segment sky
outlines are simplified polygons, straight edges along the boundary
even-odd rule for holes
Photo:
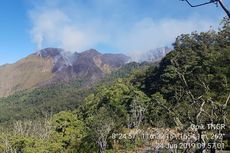
[[[216,5],[212,4],[197,8],[191,8],[186,3],[179,0],[1,0],[0,11],[0,65],[8,63],[13,63],[22,58],[43,48],[50,47],[58,47],[73,52],[80,52],[92,48],[104,53],[108,52],[113,53],[123,53],[134,57],[138,56],[142,53],[155,48],[167,46],[171,46],[177,36],[183,33],[190,33],[194,31],[207,31],[211,28],[215,29],[218,27],[221,20],[225,15],[221,7],[216,7]],[[206,0],[189,0],[195,4],[201,2],[206,2]],[[226,7],[230,7],[230,0],[225,0]]]

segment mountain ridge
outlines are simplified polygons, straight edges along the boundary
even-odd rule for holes
[[[125,55],[121,54],[103,54],[93,49],[87,50],[80,53],[74,52],[75,53],[68,52],[63,49],[59,48],[45,48],[34,53],[20,60],[13,64],[7,64],[0,66],[0,97],[8,96],[13,93],[18,91],[37,87],[49,84],[63,82],[67,82],[76,78],[89,80],[87,82],[94,82],[103,77],[106,73],[110,73],[114,69],[118,68],[125,64],[129,59],[129,57]]]
[[[93,49],[86,50],[82,52],[70,52],[65,50],[61,48],[50,48],[52,47],[39,50],[16,62],[12,64],[5,64],[0,67],[0,97],[8,96],[14,93],[22,90],[31,89],[57,83],[64,82],[68,82],[75,79],[85,80],[85,85],[87,86],[97,81],[102,78],[107,74],[111,73],[112,71],[121,67],[132,60],[131,58],[123,54],[101,53],[97,50]],[[160,48],[151,50],[140,57],[142,60],[138,62],[146,61],[155,63],[154,62],[158,61],[168,53],[172,50],[167,47],[163,47],[165,48]]]

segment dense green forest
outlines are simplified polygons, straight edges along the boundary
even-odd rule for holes
[[[230,24],[229,19],[224,19],[220,29],[217,31],[211,30],[206,32],[187,34],[183,34],[177,37],[173,45],[174,49],[162,59],[158,65],[154,64],[153,65],[132,63],[110,75],[90,89],[86,88],[82,89],[78,88],[79,82],[74,85],[59,85],[54,88],[36,89],[31,92],[22,92],[0,100],[1,111],[0,122],[14,120],[14,122],[3,126],[0,135],[0,152],[11,153],[15,152],[20,153],[90,153],[98,152],[103,153],[115,153],[152,151],[167,152],[201,152],[206,149],[230,149],[229,142],[221,137],[213,137],[215,134],[230,134],[230,89],[229,85],[230,79]],[[148,137],[148,132],[152,133],[165,134],[165,132],[174,132],[175,135],[183,134],[194,134],[195,138],[184,138],[165,139],[161,141]],[[191,125],[206,125],[208,124],[224,124],[226,128],[220,129],[210,129],[206,126],[201,130],[191,130]],[[198,144],[199,145],[174,148],[167,148],[157,146],[157,144],[177,144],[182,143]],[[49,116],[40,115],[36,111],[49,110],[55,115]],[[217,143],[224,144],[223,147],[212,146]],[[206,138],[201,138],[202,133],[206,133]],[[208,143],[211,142],[212,148]],[[205,144],[200,147],[199,144]]]
[[[83,90],[81,87],[83,81],[77,81],[79,80],[66,84],[63,83],[55,85],[52,85],[40,88],[37,88],[31,91],[30,90],[24,91],[19,92],[5,98],[0,98],[0,112],[1,110],[0,119],[1,123],[8,121],[20,120],[27,119],[33,119],[41,117],[49,116],[54,113],[56,113],[62,110],[72,110],[76,108],[82,102],[83,98],[87,95],[86,91],[91,92],[85,88]]]

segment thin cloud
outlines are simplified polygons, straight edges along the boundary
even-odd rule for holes
[[[100,42],[101,37],[94,37],[94,31],[92,31],[92,32],[87,29],[79,29],[71,19],[71,17],[70,17],[62,11],[58,9],[46,9],[48,10],[38,11],[31,11],[30,14],[30,18],[33,24],[33,26],[30,32],[31,32],[32,38],[34,43],[35,42],[37,46],[37,49],[41,49],[45,46],[55,46],[63,48],[70,51],[77,51],[88,48],[90,46],[94,46],[99,40]]]
[[[216,25],[213,23],[214,22],[201,20],[197,18],[191,18],[184,20],[170,19],[166,19],[159,21],[154,21],[154,20],[150,18],[146,18],[134,24],[129,30],[124,33],[123,34],[119,40],[118,38],[118,46],[124,50],[126,50],[131,57],[132,55],[135,59],[151,49],[153,49],[166,46],[170,46],[174,41],[176,37],[183,33],[190,33],[194,31],[200,32],[201,31],[206,31],[210,29],[212,25]]]
[[[210,20],[200,20],[200,16],[196,16],[185,19],[178,19],[174,18],[160,19],[155,20],[147,16],[140,16],[134,20],[131,16],[134,16],[133,12],[128,12],[126,16],[123,11],[121,14],[119,9],[125,10],[128,8],[125,3],[121,3],[121,0],[115,1],[110,0],[102,5],[102,2],[98,0],[94,0],[85,4],[78,1],[69,1],[65,3],[61,0],[51,2],[46,0],[42,0],[43,3],[33,3],[33,9],[29,11],[29,15],[32,26],[30,31],[33,42],[36,43],[38,49],[45,47],[60,47],[70,51],[82,51],[91,48],[96,48],[100,44],[105,44],[112,48],[116,48],[121,51],[134,57],[134,58],[148,50],[168,45],[171,45],[177,36],[183,33],[190,33],[193,31],[205,31],[209,30],[211,25],[216,25]],[[114,6],[115,9],[110,11],[108,6]],[[128,19],[124,20],[125,16]]]

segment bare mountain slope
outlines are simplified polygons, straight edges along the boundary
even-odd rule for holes
[[[81,53],[74,53],[66,52],[62,49],[56,48],[46,48],[35,53],[13,64],[9,64],[0,66],[0,97],[7,96],[15,92],[36,87],[41,85],[50,84],[62,81],[69,81],[76,78],[82,79],[86,79],[93,82],[103,77],[106,73],[110,73],[111,69],[117,68],[125,64],[129,59],[127,56],[120,54],[102,54],[97,51],[92,49],[85,51]]]

